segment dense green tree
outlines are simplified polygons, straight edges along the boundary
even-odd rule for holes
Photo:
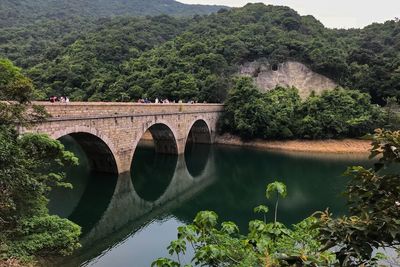
[[[46,114],[42,108],[38,106],[32,105],[32,109],[28,115],[26,103],[37,94],[31,81],[21,73],[21,69],[13,65],[12,62],[7,59],[0,58],[0,125],[8,126],[18,122],[23,123],[30,119],[39,119],[45,117]],[[17,101],[13,103],[8,103],[9,100]]]
[[[0,207],[0,238],[2,245],[0,249],[1,258],[8,257],[26,258],[24,257],[53,254],[69,254],[75,249],[79,247],[78,238],[80,234],[80,227],[65,219],[49,215],[46,207],[48,200],[46,196],[53,186],[67,186],[62,181],[63,176],[62,169],[65,165],[76,164],[78,160],[70,153],[65,151],[61,143],[46,136],[29,134],[19,138],[17,133],[8,127],[0,126]],[[50,169],[57,170],[49,173]]]
[[[21,74],[21,69],[13,65],[11,61],[4,59],[0,58],[0,100],[8,100],[12,99],[23,103],[27,101],[32,98],[34,92],[32,82],[27,78]]]
[[[323,92],[321,96],[312,95],[302,103],[299,113],[301,118],[298,124],[297,130],[299,137],[314,138],[355,137],[359,137],[367,133],[371,133],[376,128],[384,125],[384,112],[376,105],[371,105],[369,95],[355,90],[347,90],[338,88],[334,90]]]
[[[331,91],[325,91],[320,96],[313,94],[302,102],[296,89],[279,87],[263,94],[258,91],[250,78],[239,78],[236,82],[227,99],[221,127],[222,131],[227,131],[238,135],[244,138],[258,138],[279,139],[302,138],[318,139],[325,138],[359,137],[372,132],[375,128],[385,125],[387,118],[384,110],[376,105],[371,104],[369,95],[355,90],[347,90],[339,88]]]
[[[264,115],[263,108],[263,103],[261,99],[262,94],[259,92],[250,78],[240,78],[235,81],[235,85],[230,92],[226,101],[225,111],[221,120],[223,129],[239,134],[245,138],[250,138],[255,137],[258,132],[260,132],[259,127],[265,123],[267,119]]]
[[[63,181],[64,175],[62,171],[66,165],[77,164],[77,160],[72,153],[65,151],[63,146],[58,140],[53,140],[46,135],[32,134],[19,135],[16,130],[17,123],[27,126],[30,119],[40,119],[46,116],[46,112],[38,107],[28,108],[29,101],[34,93],[31,81],[22,75],[19,68],[15,67],[10,61],[0,58],[0,100],[11,100],[15,102],[0,102],[0,109],[0,242],[0,260],[12,257],[27,260],[33,256],[53,254],[69,254],[79,246],[78,240],[80,233],[80,227],[65,219],[49,215],[47,208],[47,194],[54,186],[71,186]]]

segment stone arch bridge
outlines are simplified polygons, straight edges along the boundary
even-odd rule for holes
[[[129,171],[136,147],[144,134],[149,131],[153,138],[156,151],[162,153],[183,154],[187,142],[204,143],[213,143],[215,136],[217,122],[224,106],[220,104],[152,104],[97,102],[79,102],[61,103],[35,102],[35,104],[44,106],[51,116],[48,120],[32,124],[29,128],[19,127],[19,133],[33,132],[38,133],[45,133],[55,139],[68,135],[72,136],[81,146],[87,155],[93,170],[102,172],[123,173]]]

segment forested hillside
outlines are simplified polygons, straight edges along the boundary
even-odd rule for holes
[[[21,0],[17,1],[13,0],[2,0],[0,3],[0,27],[7,27],[32,23],[44,18],[51,19],[62,19],[74,17],[89,18],[100,18],[125,15],[135,16],[156,15],[165,14],[181,16],[188,16],[196,14],[208,14],[217,11],[224,6],[196,5],[191,5],[185,4],[172,0],[148,0],[144,1],[140,0]]]
[[[166,16],[139,19],[131,17],[102,19],[95,21],[77,20],[73,23],[85,25],[82,30],[60,24],[44,24],[35,31],[23,32],[10,29],[3,29],[0,39],[0,55],[7,57],[26,69],[26,73],[33,79],[37,87],[47,94],[66,94],[76,100],[105,100],[122,101],[132,100],[142,97],[179,99],[218,102],[225,100],[227,91],[232,85],[232,79],[241,63],[263,58],[272,65],[290,60],[302,62],[316,72],[327,76],[345,88],[357,89],[370,94],[374,103],[384,104],[386,96],[399,96],[400,88],[400,22],[394,20],[381,24],[373,24],[363,29],[341,30],[327,29],[312,16],[301,16],[295,11],[287,7],[275,6],[266,6],[262,4],[249,4],[244,7],[220,11],[214,14],[187,18],[170,18]],[[16,40],[12,46],[9,40]],[[55,38],[47,38],[47,33]]]
[[[6,56],[20,66],[26,68],[42,62],[46,59],[54,57],[63,48],[71,44],[79,37],[90,31],[96,30],[98,26],[107,23],[111,17],[122,16],[133,17],[164,14],[181,17],[185,16],[189,17],[196,14],[207,14],[218,11],[224,6],[191,5],[183,4],[173,0],[114,0],[110,1],[102,0],[23,0],[19,1],[5,0],[0,2],[0,55]]]
[[[62,49],[73,43],[78,37],[83,36],[87,32],[96,28],[96,22],[91,19],[78,18],[64,19],[48,19],[44,18],[39,20],[34,23],[21,26],[4,27],[0,27],[0,54],[8,58],[14,62],[19,66],[24,68],[28,68],[42,62],[47,59],[53,59],[60,53]]]
[[[116,99],[129,93],[136,88],[127,88],[127,92],[121,91],[121,95],[115,96],[107,95],[108,89],[114,87],[115,79],[120,76],[121,64],[128,59],[137,58],[144,52],[173,38],[185,29],[187,19],[177,19],[166,16],[159,16],[146,18],[117,18],[109,20],[103,20],[100,25],[68,46],[63,47],[61,51],[49,50],[47,54],[50,55],[42,62],[29,69],[29,75],[38,82],[40,89],[49,94],[67,94],[73,99],[87,99],[96,100]],[[57,55],[53,60],[52,55]]]

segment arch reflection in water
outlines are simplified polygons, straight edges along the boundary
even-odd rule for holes
[[[60,217],[67,218],[81,226],[83,235],[89,232],[100,219],[107,208],[114,192],[117,181],[117,175],[115,174],[96,172],[90,164],[90,156],[86,155],[85,151],[75,139],[74,137],[67,135],[59,139],[66,149],[73,152],[79,159],[79,166],[70,167],[66,172],[66,181],[72,184],[73,189],[63,188],[56,188],[50,193],[49,197],[50,201],[48,207],[51,214],[59,215]]]
[[[155,258],[167,256],[165,248],[173,238],[159,233],[169,233],[176,228],[176,223],[191,222],[198,210],[213,210],[217,212],[221,221],[233,221],[238,224],[242,232],[246,231],[250,219],[261,218],[252,212],[253,208],[261,203],[273,206],[273,202],[268,203],[264,196],[266,184],[278,179],[288,184],[288,197],[281,201],[278,216],[279,220],[289,225],[309,215],[316,210],[323,210],[329,206],[335,215],[345,212],[345,203],[339,196],[347,180],[339,175],[350,165],[361,165],[365,160],[357,158],[342,159],[343,155],[336,159],[332,158],[322,159],[320,154],[316,158],[295,154],[285,154],[238,148],[214,146],[211,150],[209,160],[200,175],[194,179],[187,170],[184,157],[179,156],[174,175],[169,185],[161,197],[154,202],[145,201],[136,194],[129,174],[119,177],[114,193],[107,209],[93,228],[81,241],[83,248],[66,262],[67,266],[78,266],[83,263],[87,266],[113,266],[117,267],[134,266],[149,266]],[[165,225],[174,221],[172,228]],[[154,226],[160,227],[159,231],[154,232]]]
[[[177,161],[173,170],[173,176],[168,186],[161,196],[154,202],[147,201],[137,194],[129,174],[130,173],[120,174],[118,180],[115,190],[107,209],[103,214],[101,218],[86,236],[82,238],[81,243],[84,246],[71,257],[64,259],[62,266],[78,266],[84,262],[89,266],[94,266],[103,261],[103,266],[108,266],[102,258],[118,247],[123,246],[128,239],[133,238],[138,230],[143,229],[148,225],[152,223],[154,219],[163,219],[169,216],[170,211],[180,206],[212,184],[215,178],[215,167],[212,154],[211,152],[202,174],[194,179],[187,170],[185,163],[185,159],[183,155],[177,156]],[[142,251],[143,257],[152,259],[154,256],[151,251]],[[135,162],[135,167],[142,167],[148,164],[144,161]]]
[[[201,175],[205,169],[206,165],[208,161],[211,149],[211,145],[207,144],[202,144],[190,143],[186,145],[184,157],[185,157],[186,166],[188,170],[188,171],[193,178],[195,178]]]
[[[211,141],[210,131],[208,126],[204,120],[197,120],[192,126],[189,132],[187,142],[186,140],[185,155],[185,159],[187,168],[190,174],[194,177],[200,176],[203,170],[204,170],[207,163],[210,152],[211,146],[210,147]]]
[[[139,143],[136,149],[133,159],[131,169],[131,175],[134,188],[137,194],[144,200],[152,202],[157,200],[165,191],[169,185],[174,175],[175,169],[177,164],[178,156],[173,154],[161,154],[156,152],[154,145],[142,143]]]

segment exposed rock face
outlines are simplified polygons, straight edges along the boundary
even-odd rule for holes
[[[271,65],[264,61],[255,61],[246,63],[240,66],[239,75],[253,77],[258,87],[264,92],[274,89],[277,85],[288,87],[294,86],[299,90],[299,94],[302,99],[307,97],[314,91],[319,94],[326,90],[333,90],[337,85],[334,81],[324,76],[314,72],[302,63],[290,61],[276,65]]]

